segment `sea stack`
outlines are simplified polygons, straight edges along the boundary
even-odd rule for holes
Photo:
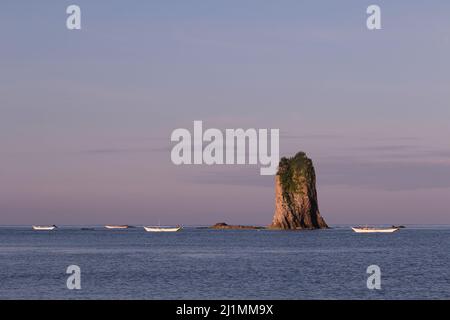
[[[328,226],[320,214],[318,205],[315,170],[311,159],[308,158],[304,152],[300,152],[291,158],[287,158],[283,157],[280,161],[275,183],[275,211],[272,223],[269,228],[278,229],[292,230],[299,229],[315,229],[328,228]]]

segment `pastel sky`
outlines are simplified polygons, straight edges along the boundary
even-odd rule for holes
[[[208,0],[132,1],[44,1],[2,0],[0,16],[0,224],[155,224],[210,224],[221,221],[237,224],[270,224],[274,209],[274,178],[259,176],[259,166],[174,166],[170,160],[170,133],[177,128],[192,128],[194,120],[203,120],[205,128],[280,128],[281,154],[287,157],[302,149],[313,159],[318,179],[319,207],[328,224],[351,223],[417,223],[450,224],[450,1],[306,1]],[[82,31],[70,31],[65,28],[66,6],[76,3],[82,8]],[[382,30],[370,31],[366,28],[366,7],[375,2],[382,11]]]

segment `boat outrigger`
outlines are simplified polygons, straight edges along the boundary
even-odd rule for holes
[[[381,228],[363,227],[352,227],[352,230],[357,233],[392,233],[398,230],[400,229],[396,227],[385,228]]]

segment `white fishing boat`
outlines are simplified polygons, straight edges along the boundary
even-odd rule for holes
[[[382,228],[364,227],[352,227],[352,230],[357,233],[392,233],[398,230],[400,229],[398,228],[391,227],[389,228]]]
[[[32,228],[33,230],[42,231],[49,231],[53,230],[57,228],[55,225],[49,226],[37,226],[33,225]]]
[[[108,229],[127,229],[130,227],[127,225],[106,225],[105,228]]]
[[[144,229],[148,232],[176,232],[182,230],[182,226],[172,227],[166,227],[154,226],[150,226],[148,227],[144,227]]]

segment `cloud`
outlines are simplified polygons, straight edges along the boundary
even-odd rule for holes
[[[280,139],[310,139],[308,140],[316,139],[334,139],[343,138],[343,136],[342,135],[332,134],[313,134],[301,135],[285,134],[281,133],[283,134],[280,134]]]
[[[370,146],[356,147],[355,149],[361,150],[374,151],[378,152],[391,151],[402,151],[417,150],[418,148],[417,146],[405,145],[380,145],[378,146]]]
[[[392,191],[443,188],[450,188],[450,162],[428,161],[396,161],[386,160],[382,161],[360,160],[349,157],[315,161],[317,180],[319,186],[334,186],[338,185],[359,188],[385,190]],[[217,169],[208,169],[208,171],[193,169],[185,179],[188,183],[201,184],[248,186],[270,188],[274,188],[274,176],[260,176],[258,168],[250,167],[233,170]]]
[[[437,188],[450,188],[450,162],[418,161],[413,162],[405,161],[368,161],[347,159],[349,160],[325,161],[320,162],[317,172],[319,183],[323,185],[341,185],[388,190],[392,191],[401,190],[411,190]]]
[[[91,155],[100,154],[114,154],[135,153],[141,153],[162,152],[170,152],[171,148],[169,147],[164,147],[142,148],[118,148],[112,147],[110,148],[102,148],[92,149],[82,150],[81,153],[86,154],[93,154]]]
[[[274,176],[261,176],[259,170],[256,166],[251,166],[253,167],[241,168],[238,170],[225,170],[221,169],[208,171],[198,172],[194,175],[191,175],[185,179],[190,183],[201,184],[226,185],[241,186],[265,187],[274,188]]]

